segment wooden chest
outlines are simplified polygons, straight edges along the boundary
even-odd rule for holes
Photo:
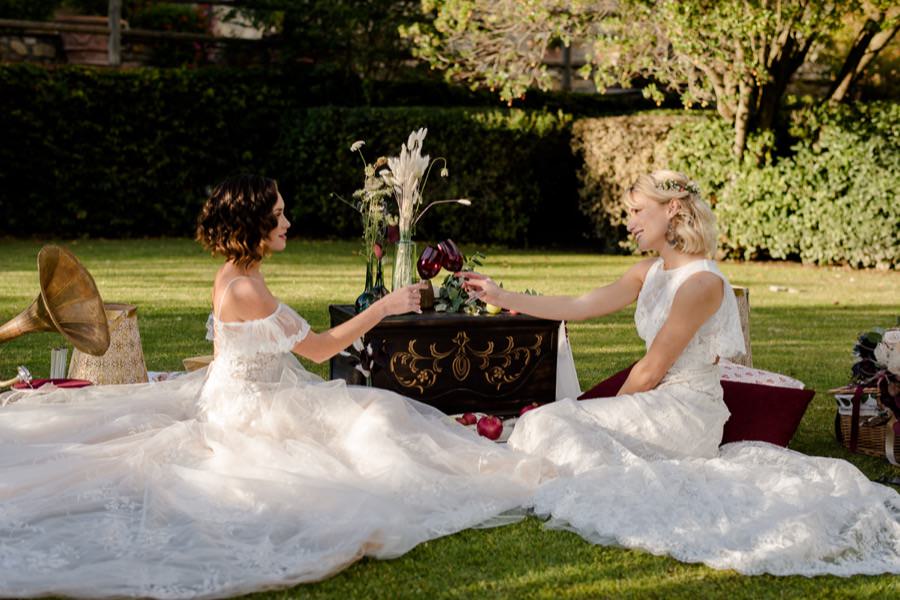
[[[431,405],[448,414],[479,411],[499,415],[516,415],[521,407],[532,402],[546,403],[555,400],[559,322],[505,313],[494,316],[437,313],[430,311],[422,313],[388,317],[365,336],[365,343],[384,344],[382,363],[373,370],[372,382],[375,387],[388,389]],[[365,385],[365,379],[355,367],[354,359],[337,355],[330,362],[331,379],[341,378],[352,384]],[[351,305],[330,305],[331,327],[340,324],[355,316]]]

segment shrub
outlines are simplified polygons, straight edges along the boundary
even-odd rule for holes
[[[32,20],[39,21],[47,20],[51,18],[55,10],[60,4],[62,0],[0,0],[0,18],[7,19]]]
[[[797,112],[793,134],[801,136],[793,148],[796,153],[789,163],[793,168],[791,183],[801,201],[799,241],[799,255],[804,262],[827,263],[845,263],[855,267],[900,267],[900,205],[896,183],[900,175],[900,104],[889,102],[806,109]]]
[[[677,113],[657,112],[620,116],[580,119],[573,124],[572,146],[581,163],[578,173],[579,187],[579,208],[590,224],[590,235],[607,251],[631,247],[625,228],[627,214],[622,198],[625,189],[633,183],[639,175],[668,166],[670,159],[666,141],[671,131],[677,124],[694,118]]]
[[[296,72],[280,74],[243,70],[171,70],[141,69],[117,72],[78,68],[47,70],[23,64],[0,68],[0,129],[7,135],[0,149],[0,218],[5,231],[21,235],[96,236],[190,235],[207,187],[238,171],[257,171],[278,179],[294,211],[294,231],[317,236],[358,236],[359,226],[352,211],[328,199],[331,191],[348,195],[362,182],[358,159],[347,151],[349,144],[363,136],[375,151],[395,154],[413,127],[429,126],[426,150],[433,156],[445,155],[450,163],[451,179],[431,178],[427,192],[431,199],[465,196],[474,199],[472,208],[446,207],[430,211],[420,226],[420,235],[513,244],[571,242],[581,237],[575,202],[575,168],[569,148],[568,117],[535,111],[412,108],[304,108],[334,94],[335,79],[317,77],[317,73]]]
[[[857,267],[896,267],[900,262],[900,206],[893,183],[900,174],[900,103],[874,103],[834,107],[805,107],[792,112],[791,134],[794,139],[790,154],[775,161],[764,155],[759,165],[752,161],[738,166],[728,153],[727,126],[714,118],[683,123],[673,130],[668,141],[673,167],[691,174],[709,194],[719,221],[721,250],[727,255],[745,258],[797,259],[815,264],[846,264]],[[759,156],[760,148],[772,145],[757,137],[749,156]]]

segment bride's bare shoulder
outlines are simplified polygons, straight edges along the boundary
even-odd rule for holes
[[[626,272],[626,276],[638,279],[642,282],[646,279],[647,274],[654,263],[658,261],[659,259],[655,257],[648,257],[632,265]]]
[[[249,321],[267,317],[277,308],[278,302],[262,280],[257,278],[244,276],[231,276],[224,275],[221,279],[217,280],[214,292],[218,303],[219,319],[223,321]]]

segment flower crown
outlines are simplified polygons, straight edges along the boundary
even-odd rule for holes
[[[699,195],[699,188],[695,182],[691,181],[684,183],[674,180],[670,179],[654,183],[654,187],[658,190],[663,191],[688,192]]]

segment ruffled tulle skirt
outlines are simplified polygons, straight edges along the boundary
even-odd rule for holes
[[[807,575],[900,573],[900,493],[873,482],[847,461],[809,456],[766,443],[736,443],[717,448],[728,413],[722,402],[718,379],[696,376],[670,376],[661,386],[648,392],[579,402],[565,400],[528,412],[517,424],[508,444],[515,449],[550,459],[560,475],[542,482],[532,501],[535,513],[549,519],[550,526],[570,530],[595,543],[628,547],[746,574]]]
[[[483,523],[498,523],[529,501],[541,475],[543,462],[480,438],[433,409],[385,391],[317,380],[288,356],[277,380],[241,390],[205,389],[203,372],[160,383],[19,394],[0,413],[0,597],[30,597],[51,594],[85,597],[135,596],[161,598],[220,597],[325,578],[363,556],[390,558],[405,553],[419,543]],[[245,408],[229,407],[229,399]]]

